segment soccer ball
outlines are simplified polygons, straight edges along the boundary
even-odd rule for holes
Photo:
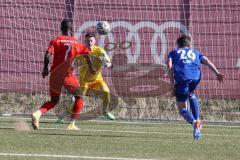
[[[100,21],[102,22],[98,22],[96,26],[96,28],[97,32],[101,35],[105,35],[109,33],[110,31],[110,24],[109,23],[105,21]]]

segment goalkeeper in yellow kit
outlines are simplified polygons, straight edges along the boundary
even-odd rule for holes
[[[96,45],[96,38],[94,33],[87,33],[85,36],[85,40],[87,45],[91,48],[91,52],[89,56],[91,57],[93,67],[96,71],[95,75],[91,73],[87,64],[86,60],[80,56],[78,59],[80,62],[80,75],[79,80],[83,97],[85,96],[88,90],[88,89],[92,89],[95,93],[101,97],[103,105],[103,115],[108,119],[113,120],[115,119],[114,115],[109,112],[108,113],[108,108],[110,100],[110,91],[106,83],[103,79],[102,74],[102,67],[111,67],[112,69],[112,64],[109,57],[104,50],[104,49]],[[60,116],[58,120],[59,123],[63,123],[63,120],[64,116]]]

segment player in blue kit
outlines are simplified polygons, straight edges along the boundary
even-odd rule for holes
[[[177,41],[178,48],[170,52],[168,56],[167,63],[168,71],[171,84],[172,88],[172,95],[176,96],[177,106],[181,115],[188,123],[192,124],[194,129],[193,134],[194,139],[197,140],[202,136],[200,131],[201,127],[201,122],[199,118],[200,114],[198,101],[194,92],[201,79],[201,64],[206,65],[210,70],[214,72],[218,81],[222,83],[224,82],[224,75],[219,72],[216,68],[214,64],[203,54],[197,50],[190,48],[191,41],[190,37],[186,36],[181,36]],[[191,111],[187,110],[187,101],[189,100]]]

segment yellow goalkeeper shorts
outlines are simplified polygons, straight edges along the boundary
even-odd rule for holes
[[[106,83],[102,78],[99,78],[95,80],[90,82],[80,82],[80,84],[81,88],[88,89],[90,89],[100,91],[107,92],[109,93],[110,91]]]

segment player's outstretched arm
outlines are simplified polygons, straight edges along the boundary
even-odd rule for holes
[[[220,83],[223,83],[225,79],[224,75],[218,71],[214,64],[206,57],[203,57],[201,62],[203,62],[201,63],[207,66],[208,66],[209,69],[214,72],[217,78]]]
[[[97,73],[96,72],[94,68],[93,67],[92,62],[89,56],[90,55],[84,55],[84,57],[86,60],[89,67],[89,71],[93,74]]]
[[[44,59],[44,65],[42,73],[42,77],[45,78],[49,73],[48,65],[50,61],[50,53],[49,55],[48,50],[45,54]]]
[[[175,89],[174,85],[173,70],[173,64],[171,59],[168,59],[166,63],[167,65],[169,78],[170,80],[172,92],[172,95],[175,96]]]

